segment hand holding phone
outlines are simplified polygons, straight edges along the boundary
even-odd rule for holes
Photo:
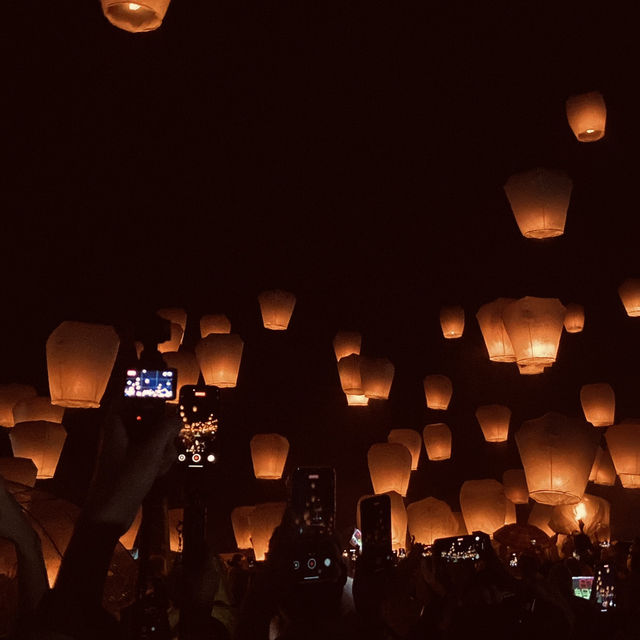
[[[388,495],[377,495],[360,501],[360,511],[362,539],[362,559],[365,564],[374,568],[382,568],[392,560],[391,502]]]
[[[214,442],[219,426],[219,389],[214,386],[185,385],[180,389],[179,404],[179,412],[183,425],[177,440],[177,459],[179,464],[192,468],[202,468],[215,462]]]

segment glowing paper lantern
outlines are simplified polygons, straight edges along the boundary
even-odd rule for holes
[[[516,300],[508,298],[498,298],[492,302],[482,305],[477,312],[476,317],[480,327],[490,360],[497,362],[515,362],[516,358],[511,341],[504,325],[502,316],[504,308]]]
[[[481,480],[469,480],[464,482],[460,491],[460,505],[468,532],[482,531],[490,535],[503,526],[507,515],[507,501],[502,484],[494,479],[485,479]]]
[[[36,396],[19,401],[13,408],[14,423],[17,424],[21,422],[36,421],[44,421],[58,423],[62,423],[62,419],[65,411],[64,407],[52,405],[49,397],[40,396]]]
[[[281,479],[289,450],[289,443],[286,437],[273,433],[267,434],[257,434],[250,440],[250,445],[255,477],[259,479],[276,480]]]
[[[563,325],[566,310],[559,300],[552,298],[525,297],[506,306],[503,312],[503,321],[512,343],[518,364],[527,365],[539,365],[548,366],[555,362]]]
[[[116,27],[132,33],[146,32],[157,29],[161,25],[169,4],[170,0],[141,0],[137,2],[131,2],[120,0],[101,0],[103,13],[110,23]]]
[[[36,396],[36,391],[31,385],[13,384],[4,384],[0,385],[0,426],[5,427],[14,427],[14,418],[13,409],[21,400],[32,398]]]
[[[554,507],[546,504],[534,503],[529,514],[528,520],[528,524],[538,527],[540,529],[549,536],[553,536],[555,532],[551,528],[549,524],[553,511]]]
[[[628,278],[618,288],[619,295],[624,306],[628,316],[632,317],[636,317],[640,316],[640,279],[634,278]]]
[[[544,373],[545,366],[541,365],[529,365],[517,364],[520,375],[536,375]]]
[[[170,339],[164,342],[158,344],[158,351],[163,354],[170,352],[175,352],[179,349],[183,336],[183,329],[178,323],[171,323],[170,328]]]
[[[409,504],[407,508],[408,526],[410,536],[415,537],[415,542],[425,545],[432,545],[436,539],[456,535],[459,528],[459,524],[448,504],[433,497],[426,498]]]
[[[388,442],[393,443],[398,443],[403,445],[410,451],[412,458],[411,470],[417,470],[422,442],[420,435],[417,431],[410,429],[392,429],[388,435]]]
[[[599,446],[594,463],[589,477],[589,481],[602,486],[615,486],[616,471],[609,451]]]
[[[168,509],[168,521],[169,535],[170,551],[175,552],[182,552],[183,540],[184,508],[181,508]]]
[[[286,330],[290,321],[296,301],[295,295],[289,292],[278,290],[263,291],[258,297],[261,310],[264,327],[271,330]]]
[[[585,320],[584,307],[581,305],[575,303],[571,303],[566,306],[566,311],[564,321],[564,328],[569,333],[575,333],[582,332]]]
[[[614,423],[615,409],[615,393],[611,386],[607,383],[595,383],[583,385],[580,391],[580,399],[586,420],[596,427],[610,426]]]
[[[53,478],[67,434],[65,429],[60,424],[42,421],[35,422],[23,422],[13,428],[9,435],[15,457],[30,458],[37,467],[37,479]]]
[[[177,368],[178,392],[175,400],[168,400],[169,403],[176,404],[179,398],[179,389],[184,386],[197,385],[200,374],[200,369],[195,356],[192,352],[181,348],[178,352],[168,352],[163,354],[163,358],[168,368]]]
[[[452,396],[452,385],[451,381],[447,376],[437,374],[435,375],[429,375],[424,378],[424,390],[426,399],[427,407],[431,409],[440,410],[447,410]]]
[[[360,356],[354,354],[341,358],[338,362],[338,371],[342,388],[345,394],[360,396],[364,395],[362,385],[360,369]]]
[[[30,487],[34,487],[36,483],[37,473],[37,468],[34,463],[30,458],[7,457],[2,457],[0,460],[0,476],[8,481]]]
[[[440,312],[440,323],[443,334],[446,339],[454,339],[462,337],[464,330],[464,309],[460,306],[449,306],[447,307],[443,307]]]
[[[134,549],[136,540],[142,519],[142,507],[140,507],[137,512],[135,517],[130,527],[119,539],[120,543],[129,551]]]
[[[184,335],[186,330],[187,318],[187,314],[185,310],[181,308],[164,308],[156,310],[156,314],[162,318],[169,321],[170,324],[178,324],[182,331],[181,335]]]
[[[204,338],[211,334],[229,334],[231,331],[231,323],[225,314],[211,314],[209,315],[205,315],[201,317],[200,324],[201,337]]]
[[[256,561],[264,561],[268,551],[270,539],[276,527],[280,526],[286,507],[286,502],[271,502],[265,503],[257,504],[254,509],[249,515],[249,522],[251,533],[250,537]]]
[[[517,516],[516,507],[514,503],[507,499],[506,501],[506,505],[505,520],[504,525],[512,524],[517,524]]]
[[[402,496],[393,490],[384,494],[390,496],[391,513],[392,550],[406,549],[407,515]],[[356,512],[356,523],[358,528],[362,530],[360,506],[362,501],[367,498],[373,496],[365,495],[358,500]]]
[[[606,119],[606,106],[602,94],[596,90],[591,92],[585,93],[569,97],[566,101],[566,113],[569,124],[574,134],[579,141],[584,142],[590,142],[599,140],[604,137],[605,133]]]
[[[337,361],[339,361],[343,358],[352,354],[360,355],[362,337],[360,333],[349,331],[339,331],[334,338],[333,345]]]
[[[64,321],[52,332],[47,341],[46,352],[51,403],[65,407],[82,408],[98,408],[113,369],[119,346],[119,339],[112,326],[69,321]]]
[[[468,531],[467,531],[465,522],[461,512],[452,512],[457,524],[457,528],[456,531],[453,535],[459,536],[468,535]]]
[[[231,520],[237,547],[239,549],[251,549],[251,537],[250,516],[256,507],[252,505],[250,506],[241,506],[234,508],[231,512]]]
[[[610,525],[610,504],[604,499],[594,495],[584,494],[582,500],[574,505],[561,505],[553,507],[549,523],[550,528],[557,533],[568,535],[580,531],[579,520],[583,522],[585,534],[590,535],[602,525]]]
[[[563,234],[573,184],[566,172],[537,168],[511,176],[503,186],[520,230],[525,237],[538,239],[555,237]]]
[[[511,411],[508,407],[500,405],[484,405],[478,407],[475,414],[483,432],[486,442],[507,442],[509,426],[511,415]]]
[[[212,385],[221,388],[230,388],[236,386],[244,343],[238,334],[212,334],[200,340],[195,350],[197,360],[203,375],[206,385]]]
[[[369,400],[365,395],[361,395],[345,394],[347,399],[348,406],[368,406]]]
[[[384,493],[390,491],[395,491],[404,497],[407,492],[410,477],[412,460],[410,451],[403,445],[398,443],[378,443],[371,446],[368,451],[368,466],[373,488],[375,494]]]
[[[423,437],[427,454],[429,460],[438,461],[450,459],[451,455],[451,449],[452,437],[450,428],[445,423],[435,423],[424,426]]]
[[[371,399],[388,399],[395,371],[394,365],[386,358],[372,358],[359,356],[361,381],[364,395]]]
[[[517,432],[515,438],[523,465],[531,498],[538,502],[551,505],[572,504],[579,502],[584,493],[597,450],[597,434],[584,422],[566,417],[558,413],[551,412],[537,419],[526,421]]]
[[[640,488],[640,419],[626,420],[620,424],[609,427],[605,433],[605,437],[612,460],[623,487],[628,488]]]
[[[503,484],[506,496],[508,500],[515,504],[527,504],[529,500],[529,491],[527,485],[525,473],[523,469],[513,469],[503,472]]]

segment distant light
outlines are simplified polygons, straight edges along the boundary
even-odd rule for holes
[[[134,3],[129,3],[129,9],[132,11],[136,11],[140,9],[141,9],[141,5]]]
[[[214,462],[215,460],[215,456],[212,454],[210,454],[207,459],[210,462]]]

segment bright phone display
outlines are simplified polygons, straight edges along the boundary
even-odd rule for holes
[[[616,606],[616,582],[614,569],[612,565],[606,564],[601,564],[596,571],[592,587],[592,599],[594,599],[601,612],[608,612],[614,610]]]
[[[333,534],[335,515],[335,472],[333,468],[327,467],[299,467],[293,473],[291,485],[291,506],[297,522],[301,528],[301,532],[312,531],[327,534]]]
[[[218,430],[219,402],[219,391],[217,387],[205,386],[185,385],[180,389],[179,404],[179,412],[183,425],[178,437],[177,447],[178,451],[177,462],[190,468],[203,468],[207,465],[215,462],[216,458],[214,451],[214,440]]]
[[[455,563],[467,561],[475,561],[480,559],[482,553],[490,542],[487,535],[479,532],[468,535],[437,539],[434,543],[432,552],[434,556],[443,560],[449,563]]]
[[[150,370],[152,369],[128,369],[126,373],[126,380],[124,388],[124,395],[126,398],[155,399],[166,400],[175,399],[176,395],[177,373],[176,369]]]
[[[574,596],[585,599],[589,600],[591,596],[592,586],[594,578],[593,576],[572,576],[572,587]]]

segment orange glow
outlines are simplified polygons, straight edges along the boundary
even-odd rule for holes
[[[141,5],[134,3],[129,3],[129,9],[132,11],[136,11],[140,9],[141,7]]]

